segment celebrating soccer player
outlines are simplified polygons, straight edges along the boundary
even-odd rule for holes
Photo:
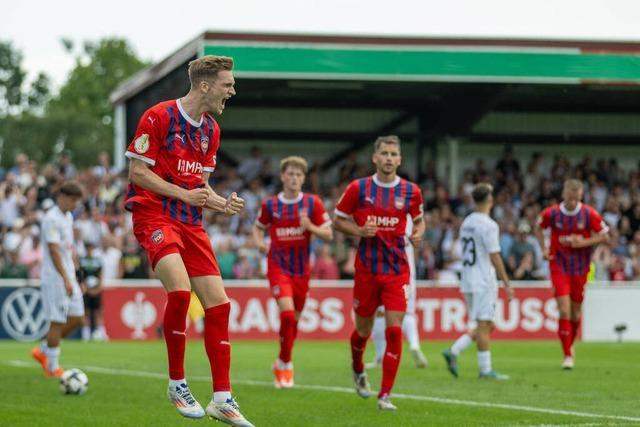
[[[329,242],[332,238],[331,222],[319,197],[301,192],[307,170],[307,163],[302,157],[290,156],[280,161],[280,176],[284,191],[263,201],[260,213],[253,230],[253,236],[256,244],[263,252],[267,252],[267,248],[264,241],[264,230],[268,227],[271,242],[268,251],[268,270],[267,274],[272,294],[277,301],[280,312],[280,353],[272,367],[275,388],[290,388],[294,386],[292,355],[292,350],[297,331],[297,323],[304,306],[309,289],[310,270],[309,265],[309,248],[312,235]]]
[[[73,257],[73,217],[72,212],[83,197],[83,189],[76,182],[66,182],[60,189],[54,206],[47,211],[42,220],[41,228],[44,241],[42,270],[41,275],[41,288],[43,311],[46,318],[50,323],[46,339],[40,346],[32,349],[32,355],[42,366],[47,377],[62,377],[63,369],[59,366],[60,346],[61,339],[67,336],[84,324],[84,306],[81,288],[77,282]]]
[[[412,218],[414,228],[409,240],[415,246],[420,244],[424,231],[422,194],[418,186],[397,176],[396,172],[401,162],[400,140],[396,135],[379,137],[375,142],[372,160],[376,167],[376,173],[372,176],[355,180],[349,184],[336,207],[335,229],[350,235],[360,237],[359,246],[355,262],[354,305],[356,327],[351,337],[352,365],[356,390],[361,397],[366,398],[372,394],[364,368],[363,356],[372,328],[377,307],[381,305],[385,308],[386,331],[386,348],[382,364],[382,382],[378,397],[378,407],[382,410],[396,410],[390,400],[390,396],[400,362],[402,350],[402,321],[407,308],[407,294],[410,280],[409,265],[404,248],[408,244],[405,234],[407,214]]]
[[[582,303],[584,298],[584,288],[590,266],[592,247],[609,239],[609,228],[594,208],[581,202],[583,194],[583,185],[579,180],[569,179],[563,185],[562,202],[544,209],[539,218],[535,228],[535,233],[545,258],[549,260],[551,282],[553,286],[559,312],[558,333],[564,355],[561,367],[568,370],[574,368],[574,357],[573,344],[580,325]],[[551,228],[551,239],[549,248],[546,247],[542,228]]]
[[[227,100],[235,95],[232,58],[207,55],[189,63],[188,71],[191,88],[187,95],[179,99],[162,102],[148,109],[140,119],[135,136],[126,153],[131,160],[129,175],[131,183],[125,203],[132,212],[134,233],[140,244],[147,252],[153,268],[167,292],[167,302],[164,317],[164,333],[168,354],[169,376],[168,397],[182,416],[193,418],[203,417],[206,413],[193,396],[186,382],[184,368],[186,319],[192,288],[205,309],[204,342],[211,369],[214,396],[206,408],[207,415],[234,426],[253,426],[242,415],[231,393],[229,375],[231,350],[228,329],[230,304],[224,289],[216,259],[206,232],[202,226],[203,208],[233,216],[244,208],[244,201],[233,192],[227,199],[215,193],[207,182],[216,165],[216,155],[220,142],[220,128],[211,113],[222,114]]]
[[[457,339],[450,349],[443,352],[449,370],[456,378],[458,374],[457,358],[459,354],[475,340],[477,344],[477,357],[480,379],[508,380],[508,375],[501,374],[492,369],[491,354],[489,348],[490,335],[494,328],[495,309],[498,296],[498,288],[496,277],[497,272],[507,292],[508,300],[512,300],[513,294],[501,255],[499,240],[499,226],[489,215],[493,205],[492,186],[485,183],[475,185],[471,195],[476,205],[475,212],[467,216],[460,227],[460,237],[462,245],[462,273],[460,289],[465,299],[470,326],[470,330]]]

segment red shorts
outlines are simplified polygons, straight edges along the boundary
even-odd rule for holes
[[[557,297],[569,295],[572,302],[582,303],[584,299],[584,290],[587,278],[587,275],[566,275],[561,269],[551,267],[551,281],[554,288],[554,296]]]
[[[144,212],[138,207],[133,214],[133,228],[134,234],[140,244],[145,250],[154,269],[159,260],[165,256],[174,253],[180,253],[189,277],[206,276],[213,275],[219,277],[220,273],[217,261],[212,249],[208,235],[202,226],[185,224],[156,212]]]
[[[354,310],[356,314],[362,317],[368,317],[373,316],[379,306],[384,306],[386,311],[394,311],[405,312],[407,307],[407,302],[410,279],[409,273],[399,275],[379,274],[375,274],[363,269],[356,269],[354,282],[353,301]]]
[[[276,300],[285,297],[292,297],[293,299],[295,311],[301,312],[304,307],[309,290],[309,276],[292,276],[284,274],[281,270],[269,268],[267,276],[269,283],[272,295]]]

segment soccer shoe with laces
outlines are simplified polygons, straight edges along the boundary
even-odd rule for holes
[[[393,411],[397,410],[397,407],[393,404],[391,403],[389,395],[385,395],[378,398],[377,404],[378,408],[379,409],[383,411]]]
[[[363,372],[359,374],[354,372],[353,376],[354,380],[354,384],[357,394],[361,397],[366,399],[370,397],[372,393],[368,379],[367,374]]]
[[[571,356],[566,356],[563,361],[561,367],[565,370],[570,370],[574,368],[574,358]]]
[[[294,372],[293,368],[289,368],[291,369],[286,369],[282,370],[282,379],[280,383],[281,388],[293,388],[294,386]]]
[[[442,351],[442,354],[446,362],[449,372],[456,378],[458,377],[458,373],[457,356],[456,356],[452,353],[451,353],[450,349],[449,349]]]
[[[206,408],[206,414],[211,417],[217,420],[232,426],[241,427],[253,427],[255,426],[251,423],[240,413],[239,406],[232,397],[223,402],[214,402],[212,399]]]
[[[510,378],[508,375],[499,373],[493,370],[490,371],[486,373],[480,373],[478,378],[483,379],[501,381],[509,380]]]
[[[189,418],[200,418],[204,417],[205,413],[202,407],[195,399],[186,383],[182,383],[173,387],[169,385],[167,393],[168,398],[182,416]]]
[[[426,368],[428,365],[428,361],[426,357],[422,351],[418,348],[414,349],[411,349],[411,354],[414,360],[414,361],[416,368]]]
[[[272,368],[272,372],[274,376],[274,388],[279,389],[283,387],[283,383],[285,379],[284,369],[279,369],[277,360],[273,363]]]
[[[40,364],[43,370],[44,370],[46,374],[48,370],[48,358],[46,355],[38,345],[31,350],[31,354],[34,359]]]

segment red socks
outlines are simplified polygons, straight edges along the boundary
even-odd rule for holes
[[[402,351],[402,330],[401,326],[391,326],[386,328],[385,332],[386,342],[386,347],[382,364],[382,383],[378,397],[389,395],[393,386],[397,373],[400,362]]]
[[[576,320],[578,321],[573,321],[571,322],[572,326],[572,336],[571,343],[573,344],[577,335],[580,325],[580,320]]]
[[[567,319],[560,319],[558,326],[558,335],[560,339],[565,357],[572,356],[571,352],[571,348],[573,340],[573,326],[571,321]]]
[[[279,358],[282,362],[287,363],[291,361],[292,355],[292,350],[296,334],[297,334],[297,322],[295,318],[295,312],[292,310],[286,310],[280,313],[280,328],[279,332],[280,338],[280,349]]]
[[[354,372],[358,374],[363,373],[364,371],[363,355],[366,348],[367,342],[369,337],[361,337],[355,329],[351,336],[350,342],[351,346],[352,360],[352,367]]]
[[[206,351],[209,359],[213,384],[213,388],[214,392],[231,391],[231,387],[229,378],[231,349],[229,338],[228,325],[230,309],[230,302],[205,309],[204,330],[204,339]]]
[[[167,293],[167,303],[165,308],[163,328],[164,336],[167,348],[169,371],[169,377],[173,380],[185,379],[184,366],[184,361],[186,338],[186,318],[189,306],[191,295],[189,291],[180,290]]]

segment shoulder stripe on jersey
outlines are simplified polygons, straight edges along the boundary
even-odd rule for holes
[[[273,218],[273,198],[269,198],[266,202],[266,211],[269,218],[269,221],[272,222]]]
[[[411,203],[411,199],[413,195],[413,186],[411,185],[406,181],[401,179],[401,183],[404,183],[406,188],[405,207],[406,205],[407,209],[409,208]]]
[[[171,106],[166,108],[167,113],[170,119],[169,124],[167,129],[166,140],[167,151],[174,151],[175,147],[175,138],[173,132],[174,127],[176,122],[175,114],[176,110]]]
[[[363,206],[365,202],[366,184],[366,180],[365,178],[358,180],[359,198],[359,206]]]

